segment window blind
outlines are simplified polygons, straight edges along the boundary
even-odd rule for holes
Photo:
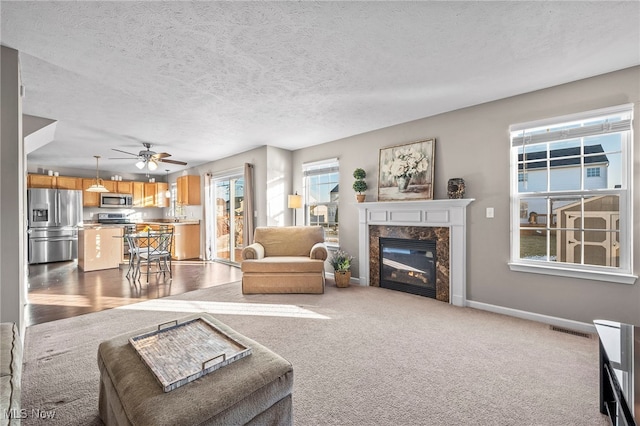
[[[558,117],[546,122],[542,121],[521,124],[510,126],[512,147],[545,143],[562,140],[567,140],[605,134],[629,131],[632,127],[632,103],[621,106],[592,111],[564,117]],[[561,123],[568,123],[579,124],[584,121],[602,120],[603,122],[575,127],[567,127],[544,132],[544,127],[552,127]]]

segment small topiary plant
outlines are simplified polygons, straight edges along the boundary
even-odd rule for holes
[[[366,181],[364,181],[365,176],[366,178],[366,173],[362,168],[358,168],[354,170],[353,175],[356,180],[353,184],[353,189],[359,194],[361,194],[366,191],[368,187]]]

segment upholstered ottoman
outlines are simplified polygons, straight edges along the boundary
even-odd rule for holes
[[[136,336],[157,329],[157,327],[139,330],[101,343],[98,349],[98,364],[100,372],[99,407],[100,416],[106,425],[246,425],[292,425],[292,406],[293,368],[289,362],[258,343],[243,336],[209,315],[199,314],[179,319],[180,323],[193,318],[203,317],[234,339],[252,350],[251,355],[247,356],[169,392],[165,393],[153,374],[128,341],[129,337]]]

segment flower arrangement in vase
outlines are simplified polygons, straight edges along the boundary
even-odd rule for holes
[[[427,170],[429,165],[429,162],[425,154],[415,147],[409,147],[397,150],[393,159],[393,160],[386,164],[385,172],[396,178],[397,185],[400,192],[406,191],[413,176]]]
[[[351,276],[350,268],[354,258],[345,251],[339,248],[332,256],[330,260],[330,263],[334,270],[334,277],[337,287],[342,287],[340,288],[348,287]]]

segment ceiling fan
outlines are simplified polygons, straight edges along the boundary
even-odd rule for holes
[[[165,152],[161,153],[157,153],[151,150],[152,144],[146,142],[142,142],[146,150],[142,150],[137,154],[113,148],[112,150],[134,156],[139,160],[135,163],[137,168],[142,169],[146,168],[151,171],[156,170],[159,162],[183,165],[187,165],[187,163],[180,161],[167,159],[166,157],[170,157],[172,155]],[[129,157],[111,158],[109,159],[129,159]]]

